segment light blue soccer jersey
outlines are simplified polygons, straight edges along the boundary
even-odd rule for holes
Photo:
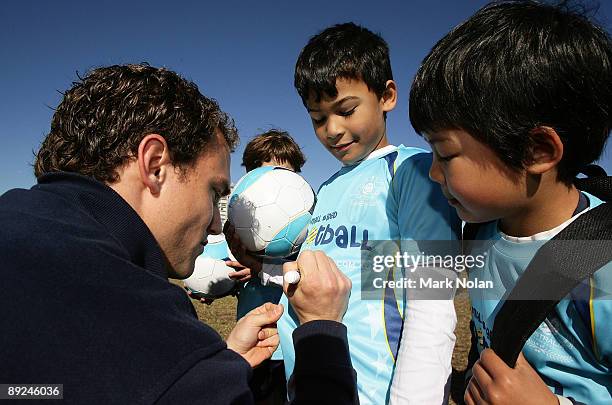
[[[381,291],[381,298],[377,300],[361,300],[361,250],[369,241],[406,239],[423,240],[444,240],[455,239],[460,222],[442,194],[438,185],[429,180],[428,174],[431,162],[431,154],[416,148],[388,146],[372,153],[367,159],[355,165],[343,167],[321,186],[317,195],[317,201],[307,238],[300,250],[322,250],[337,263],[337,267],[352,280],[352,289],[347,311],[342,322],[347,326],[349,346],[353,366],[356,370],[360,404],[384,404],[387,399],[400,338],[404,306],[401,298],[397,299],[393,291]],[[297,326],[297,318],[283,294],[281,302],[287,309],[278,323],[278,327],[285,364],[287,379],[292,375],[295,357],[291,333]]]
[[[612,263],[608,263],[582,284],[575,288],[569,296],[558,304],[555,309],[526,342],[522,353],[554,393],[587,404],[612,404],[612,296],[602,297],[612,291]],[[495,318],[503,303],[501,298],[510,292],[538,250],[547,240],[514,241],[502,235],[497,228],[497,221],[480,227],[475,239],[493,241],[484,248],[475,248],[472,255],[485,254],[485,265],[482,269],[470,270],[469,280],[493,281],[493,289],[471,289],[472,315],[478,338],[479,353],[489,346]],[[584,193],[588,197],[590,208],[602,203],[600,199]]]

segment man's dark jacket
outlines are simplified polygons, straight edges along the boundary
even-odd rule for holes
[[[84,176],[67,173],[53,173],[41,177],[38,184],[29,190],[15,189],[0,196],[0,384],[64,384],[64,403],[204,403],[208,404],[253,403],[248,384],[252,369],[242,357],[229,349],[215,331],[198,320],[194,309],[182,288],[168,282],[163,255],[154,237],[136,212],[116,193],[106,185]],[[300,385],[305,400],[318,389],[332,390],[330,399],[342,402],[355,401],[353,372],[349,360],[344,326],[333,322],[318,321],[303,325],[294,336],[301,360],[296,362],[296,378],[302,377]],[[325,339],[330,340],[321,350],[316,350]],[[325,369],[322,374],[315,371],[321,366]]]

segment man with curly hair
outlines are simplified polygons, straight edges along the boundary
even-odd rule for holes
[[[213,100],[202,95],[196,85],[165,69],[141,64],[96,68],[69,89],[54,114],[50,131],[37,154],[34,170],[39,183],[29,190],[13,189],[0,197],[0,270],[3,280],[0,297],[1,360],[0,383],[63,383],[63,399],[69,403],[253,403],[248,384],[252,368],[268,358],[279,344],[275,323],[283,312],[283,306],[268,304],[256,308],[239,321],[225,343],[214,330],[198,321],[195,311],[181,288],[168,282],[168,278],[184,279],[192,273],[196,257],[201,254],[209,234],[221,234],[221,222],[216,200],[229,192],[230,153],[239,140],[234,124]],[[326,391],[331,383],[345,387],[337,402],[350,402],[355,380],[348,356],[346,330],[339,322],[346,307],[350,285],[325,255],[309,254],[297,263],[305,279],[291,296],[304,326],[295,336],[297,344],[307,342],[302,365],[304,385],[314,384],[319,388],[305,391]],[[341,376],[319,377],[308,371],[316,360],[333,362],[329,372]],[[321,348],[321,357],[312,354],[313,333]],[[307,303],[327,302],[324,314]],[[321,288],[321,270],[328,288]]]

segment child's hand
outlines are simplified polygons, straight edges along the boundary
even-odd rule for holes
[[[225,264],[230,267],[234,268],[235,272],[229,274],[228,276],[238,282],[245,282],[257,276],[258,272],[257,272],[250,268],[246,267],[237,261],[226,261]]]
[[[514,368],[508,367],[502,359],[496,355],[492,349],[485,349],[481,354],[480,358],[473,367],[473,375],[465,392],[464,399],[467,405],[482,404],[500,405],[505,404],[519,404],[523,405],[534,404],[543,405],[550,404],[555,405],[559,403],[557,398],[545,384],[538,374],[530,365],[521,352]]]
[[[214,301],[214,299],[210,298],[206,298],[197,296],[193,294],[191,290],[190,290],[186,287],[183,288],[186,290],[187,294],[191,299],[198,300],[202,303],[206,304],[207,305],[211,305]]]

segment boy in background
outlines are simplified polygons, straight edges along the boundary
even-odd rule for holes
[[[392,291],[379,300],[361,300],[361,250],[368,247],[368,241],[405,239],[446,240],[456,238],[458,222],[439,189],[427,176],[432,155],[420,149],[389,145],[386,131],[386,114],[396,106],[397,90],[392,75],[388,47],[381,37],[351,22],[331,27],[313,37],[302,51],[296,64],[295,86],[311,118],[315,134],[326,150],[342,163],[342,168],[320,186],[309,234],[301,250],[323,250],[351,280],[353,286],[349,304],[343,323],[347,326],[352,363],[357,373],[360,404],[381,404],[387,402],[403,323],[403,304]],[[451,301],[409,302],[402,341],[403,385],[390,396],[416,403],[442,403],[445,395],[445,385],[451,373],[450,361],[454,343],[455,312]],[[290,308],[278,324],[287,377],[292,376],[294,361],[292,332],[299,324]],[[289,379],[289,396],[302,388]],[[284,295],[280,301],[287,305],[287,299]]]
[[[276,129],[271,129],[254,137],[247,145],[243,153],[242,166],[244,166],[247,173],[257,168],[265,166],[279,166],[300,173],[306,159],[301,149],[288,132]],[[261,272],[263,261],[243,250],[241,245],[237,242],[230,245],[239,261],[226,262],[227,265],[234,267],[237,271],[229,276],[241,282],[245,282],[257,276],[261,282],[256,284],[260,286],[266,286],[273,283],[269,283],[270,274],[282,274],[282,269],[274,261],[265,262],[271,266],[265,266],[267,271]],[[245,304],[246,300],[244,296],[239,301],[237,313],[239,318],[250,311],[251,304]],[[278,300],[283,293],[281,288],[271,287],[261,291],[268,291]]]
[[[612,291],[612,265],[606,265],[583,283],[588,285],[586,297],[573,293],[561,302],[527,341],[515,367],[511,369],[488,347],[497,312],[540,246],[558,233],[582,213],[601,204],[601,200],[576,188],[572,182],[583,168],[600,157],[612,126],[612,47],[609,34],[582,15],[566,9],[529,1],[494,3],[486,6],[439,41],[425,59],[414,80],[410,98],[410,116],[413,127],[426,138],[435,153],[429,176],[442,186],[443,193],[464,221],[481,224],[474,239],[491,241],[483,250],[472,254],[486,254],[485,267],[470,273],[470,278],[494,282],[494,291],[471,289],[470,296],[480,359],[474,365],[465,398],[467,404],[554,404],[561,403],[608,404],[612,402],[612,300],[597,298]]]
[[[277,304],[282,296],[282,262],[269,259],[263,260],[246,252],[239,242],[229,244],[238,261],[226,261],[226,264],[236,270],[228,276],[240,282],[237,292],[237,319],[241,319],[253,309],[267,302]],[[288,132],[277,129],[272,129],[255,136],[247,145],[243,153],[242,165],[247,173],[262,166],[279,166],[299,173],[306,159],[298,144],[293,139]],[[281,350],[277,349],[270,359],[261,364],[254,372],[250,385],[255,398],[259,404],[282,404],[286,396],[283,358]],[[279,279],[276,284],[269,279],[273,278]],[[202,299],[206,303],[210,303],[214,300]],[[226,228],[226,234],[234,234]]]

